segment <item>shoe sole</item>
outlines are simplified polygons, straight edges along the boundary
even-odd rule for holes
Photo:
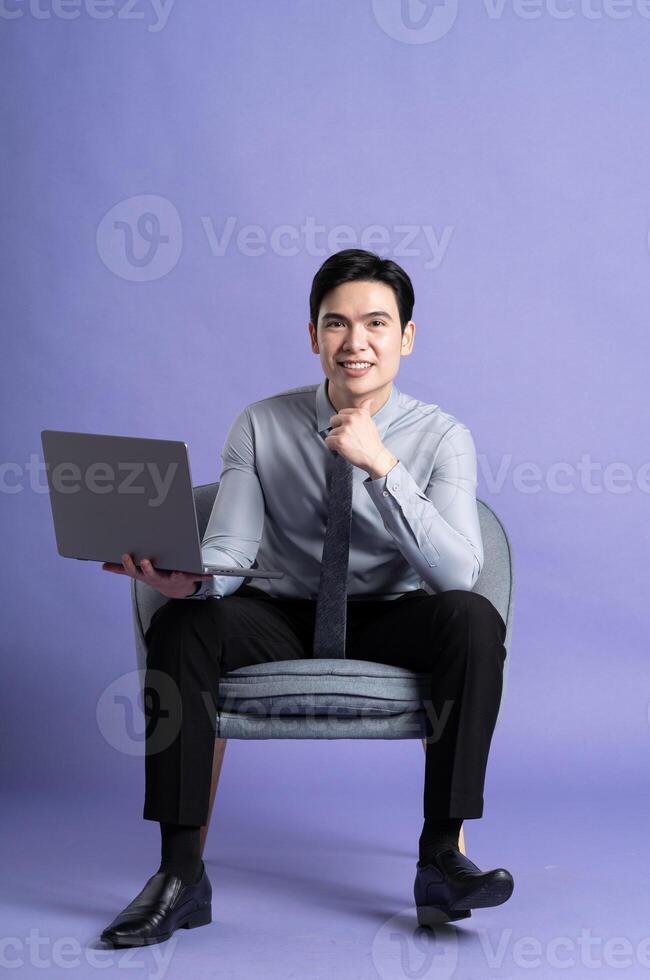
[[[123,947],[146,946],[160,943],[168,940],[176,929],[183,928],[189,929],[209,924],[212,922],[211,904],[204,907],[200,907],[183,919],[179,921],[174,930],[160,936],[139,938],[140,937],[106,937],[102,934],[101,939],[115,947]]]
[[[503,871],[468,894],[457,900],[452,907],[453,911],[474,908],[481,908],[497,906],[504,903],[511,897],[514,887],[513,877],[508,872]]]
[[[506,871],[481,885],[473,891],[464,896],[448,907],[426,906],[417,906],[417,916],[418,924],[422,926],[434,925],[465,918],[471,916],[471,909],[491,907],[501,905],[511,897],[514,887],[513,877]]]
[[[455,911],[432,906],[417,906],[417,917],[418,925],[428,927],[466,918],[471,916],[471,910]]]

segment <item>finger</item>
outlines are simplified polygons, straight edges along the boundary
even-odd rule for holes
[[[144,579],[151,584],[158,583],[169,578],[169,576],[157,571],[149,559],[141,559],[140,563]]]
[[[116,574],[121,574],[123,575],[128,574],[125,570],[122,565],[117,564],[113,563],[103,563],[102,569]]]
[[[144,580],[144,576],[138,570],[133,560],[130,555],[127,553],[122,556],[123,564],[127,572],[130,576],[139,580]]]
[[[141,559],[141,565],[145,581],[155,587],[159,587],[163,584],[167,584],[171,579],[175,583],[184,579],[177,577],[185,575],[185,573],[174,571],[164,571],[156,569],[152,562],[147,559]]]

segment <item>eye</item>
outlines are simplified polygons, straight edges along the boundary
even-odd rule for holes
[[[373,320],[372,323],[375,324],[385,325],[385,322],[382,320]]]

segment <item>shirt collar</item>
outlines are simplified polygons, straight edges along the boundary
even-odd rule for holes
[[[321,435],[327,435],[331,429],[330,419],[337,411],[332,404],[327,393],[327,378],[323,378],[316,391],[315,399],[317,427],[318,431]],[[400,392],[393,381],[390,397],[383,406],[371,417],[377,428],[380,436],[383,439],[390,425],[397,415],[397,409]]]

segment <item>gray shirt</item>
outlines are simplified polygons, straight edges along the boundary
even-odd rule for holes
[[[385,476],[372,480],[362,468],[353,467],[353,498],[348,581],[349,599],[394,599],[407,592],[422,588],[431,594],[452,589],[472,590],[483,564],[483,549],[476,501],[477,467],[475,446],[469,428],[434,404],[427,404],[398,390],[393,382],[390,398],[372,417],[383,443],[399,461]],[[228,567],[256,567],[282,571],[285,577],[273,579],[219,576],[204,581],[192,599],[221,598],[234,592],[245,582],[273,597],[317,599],[327,514],[326,480],[328,459],[332,452],[324,440],[331,430],[330,419],[335,413],[324,378],[321,383],[288,389],[244,407],[230,427],[221,456],[223,464],[219,487],[202,542],[202,561]]]

